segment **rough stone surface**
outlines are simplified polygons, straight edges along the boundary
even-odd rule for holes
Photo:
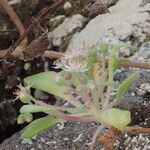
[[[106,4],[108,6],[113,5],[119,1],[120,0],[103,0],[104,4]],[[100,1],[102,0],[98,0]]]
[[[149,63],[150,61],[150,41],[145,43],[138,49],[140,50],[136,52],[135,55],[130,58],[131,61],[138,62],[142,62]]]
[[[143,0],[141,5],[145,5],[149,3],[150,3],[150,0]]]
[[[63,7],[65,10],[68,9],[72,8],[72,4],[68,1],[63,5]]]
[[[65,17],[65,15],[59,15],[55,17],[50,19],[49,24],[51,30],[52,30],[62,23],[64,21]]]
[[[119,0],[117,4],[109,8],[110,12],[111,13],[100,15],[99,15],[90,21],[87,25],[81,32],[77,33],[73,36],[69,46],[68,45],[68,49],[77,49],[86,48],[88,49],[94,46],[99,46],[102,37],[103,37],[111,32],[121,40],[125,40],[125,41],[129,40],[132,36],[133,40],[139,43],[143,43],[146,39],[149,34],[150,36],[150,25],[149,20],[150,22],[150,17],[148,9],[150,8],[148,3],[142,7],[140,5],[142,4],[142,0],[133,0],[135,1],[127,0]]]
[[[74,32],[76,30],[82,28],[85,22],[86,22],[86,18],[79,14],[75,14],[77,15],[74,15],[70,18],[66,18],[63,22],[62,24],[61,24],[51,32],[48,33],[48,37],[51,39],[54,46],[60,46],[62,43],[63,42],[65,41],[65,37],[66,37],[70,34]]]

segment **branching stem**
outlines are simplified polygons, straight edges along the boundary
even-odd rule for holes
[[[92,138],[91,145],[90,146],[90,150],[94,150],[94,146],[98,135],[101,130],[105,128],[101,125],[100,125],[95,132]]]

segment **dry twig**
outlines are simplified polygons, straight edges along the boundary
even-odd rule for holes
[[[23,25],[20,20],[16,14],[13,10],[11,6],[10,7],[6,0],[0,0],[0,3],[4,8],[9,15],[10,17],[13,21],[20,32],[21,36],[19,38],[9,49],[9,51],[5,50],[0,51],[0,58],[4,58],[4,55],[6,59],[6,55],[9,56],[10,56],[10,54],[15,57],[19,57],[19,55],[21,59],[22,57],[22,49],[17,48],[17,47],[21,42],[21,46],[22,48],[26,48],[26,46],[27,42],[26,37],[30,32],[34,26],[35,24],[34,20],[33,22],[32,20],[31,24],[27,27],[26,31],[23,26]],[[54,4],[49,6],[48,8],[35,18],[36,22],[38,22],[42,20],[43,20],[44,17],[48,14],[53,12],[67,0],[60,0],[54,3]]]
[[[35,18],[36,22],[41,22],[39,21],[43,20],[44,17],[48,15],[48,14],[53,12],[67,0],[60,0],[56,2],[51,6],[51,4],[46,10],[42,12],[43,13],[39,15]],[[35,24],[35,23],[33,20],[31,23],[23,33],[20,37],[15,43],[16,44],[12,45],[11,49],[15,49],[23,40],[30,32],[34,26]]]
[[[6,0],[0,0],[0,4],[5,10],[10,17],[11,19],[12,20],[19,31],[20,35],[22,35],[24,33],[25,29],[22,23],[17,15],[13,9],[8,3]],[[27,39],[26,37],[22,43],[21,42],[22,47],[25,47],[27,44]]]
[[[125,68],[131,68],[129,67],[133,68],[148,69],[150,69],[150,64],[146,63],[137,63],[129,61],[124,61],[120,63],[121,66]],[[46,52],[42,55],[42,57],[52,59],[57,59],[63,56],[65,54],[61,52],[48,51],[44,51]],[[12,54],[13,57],[15,58],[19,57],[20,53],[19,51],[15,50]],[[0,51],[0,58],[3,58],[7,52],[7,50],[4,50]],[[108,60],[106,60],[106,63],[108,63]]]
[[[150,134],[150,128],[136,127],[128,127],[127,130],[128,132],[134,134],[145,133]]]

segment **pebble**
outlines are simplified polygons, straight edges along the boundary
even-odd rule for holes
[[[66,137],[62,140],[67,141],[69,141],[69,139],[70,138]]]
[[[51,143],[56,144],[58,142],[54,141],[51,141]]]
[[[64,9],[66,10],[72,8],[72,5],[68,0],[63,6]]]
[[[38,147],[38,149],[42,149],[42,145],[40,144],[36,147]]]
[[[45,142],[45,139],[44,138],[40,138],[41,143],[42,142]]]
[[[26,71],[29,70],[31,70],[31,63],[25,63],[24,68]]]
[[[33,142],[29,139],[24,139],[20,142],[23,144],[27,144],[31,145],[32,143]]]
[[[150,83],[145,83],[141,84],[142,85],[138,88],[140,89],[137,89],[137,93],[140,95],[145,95],[146,93],[150,93]]]
[[[49,145],[51,142],[49,141],[45,143],[45,144]]]
[[[148,136],[147,138],[144,134],[140,134],[135,136],[131,138],[131,136],[125,133],[124,136],[125,139],[123,144],[124,146],[122,147],[125,147],[125,150],[132,150],[130,149],[135,150],[148,150],[148,146],[150,146],[150,140]],[[117,148],[119,148],[122,146],[120,145],[122,142],[115,141],[117,142],[113,145]]]
[[[59,130],[63,130],[65,127],[65,125],[66,121],[62,121],[61,123],[57,124],[57,126]]]
[[[73,142],[82,141],[81,137],[82,137],[83,134],[79,134],[77,138],[73,140]]]

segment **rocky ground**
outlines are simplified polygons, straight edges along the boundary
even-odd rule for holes
[[[46,22],[46,26],[48,29],[48,35],[50,42],[50,50],[54,49],[59,51],[70,50],[86,49],[90,50],[93,48],[98,48],[102,41],[108,42],[111,44],[123,44],[125,43],[134,45],[136,49],[124,49],[119,53],[123,56],[127,57],[131,60],[137,62],[143,62],[150,63],[150,0],[136,0],[132,1],[128,0],[124,1],[125,0],[107,0],[105,1],[109,7],[110,13],[102,14],[97,15],[92,18],[87,17],[81,10],[82,8],[79,1],[68,0],[63,6],[56,14],[49,17]],[[65,150],[63,149],[72,150],[85,150],[89,147],[91,138],[98,124],[94,123],[82,123],[64,122],[35,137],[30,140],[21,140],[19,137],[21,133],[16,133],[10,138],[5,140],[0,146],[0,150],[54,150],[52,149],[61,150]],[[141,77],[137,83],[132,86],[130,90],[125,96],[123,100],[130,100],[135,103],[141,101],[150,111],[150,102],[149,104],[150,96],[150,77],[149,70],[139,70],[143,72],[142,73]],[[141,134],[137,135],[129,135],[125,134],[119,141],[116,141],[114,149],[119,150],[146,150],[150,149],[150,135]],[[142,126],[150,127],[150,119],[148,114],[144,114],[148,116],[142,116],[135,118],[134,126],[137,123]],[[132,71],[122,69],[118,71],[116,76],[116,80],[121,81]],[[102,145],[98,141],[95,149],[103,149]],[[0,29],[4,28],[4,26],[0,26]],[[82,0],[84,4],[86,2]],[[142,114],[142,111],[138,114]],[[13,2],[12,0],[9,2]],[[34,10],[32,13],[34,14]]]

